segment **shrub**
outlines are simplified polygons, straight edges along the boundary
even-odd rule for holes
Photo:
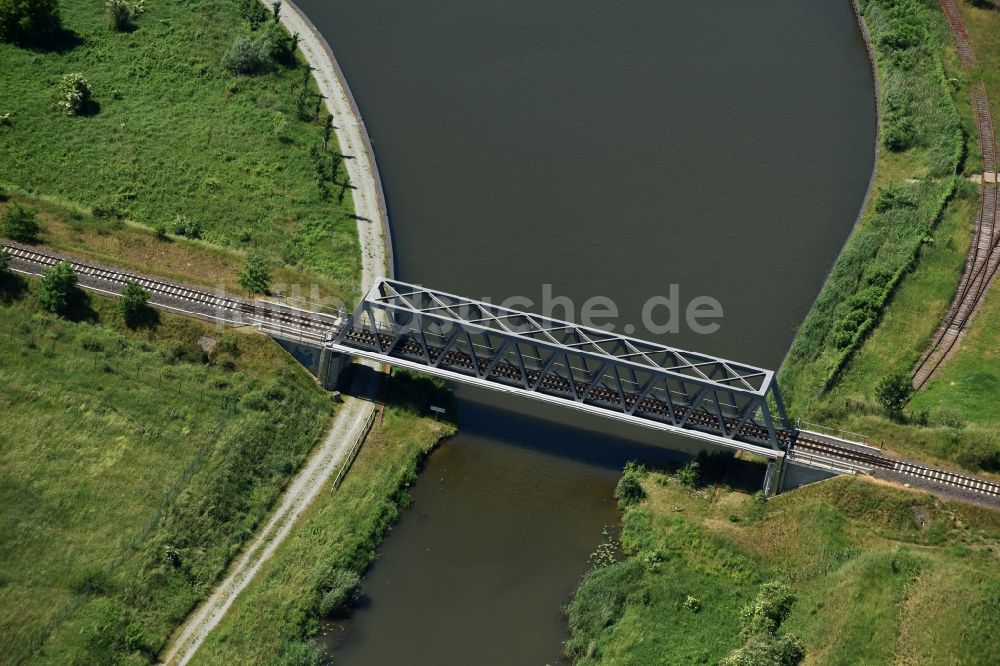
[[[14,204],[8,208],[4,217],[3,234],[15,241],[29,243],[36,241],[39,228],[36,212],[32,209],[18,204]]]
[[[882,379],[876,387],[876,398],[890,416],[898,416],[909,399],[913,392],[913,386],[909,376],[905,373],[897,372]]]
[[[325,578],[323,582],[325,590],[321,590],[322,594],[319,605],[319,612],[321,616],[328,617],[345,613],[357,600],[361,595],[360,576],[352,570],[341,568],[334,568]]]
[[[290,36],[278,22],[270,22],[257,38],[265,41],[267,55],[269,59],[275,62],[290,65],[294,62],[294,54],[297,47],[298,39],[297,35]]]
[[[788,614],[795,599],[787,586],[779,582],[774,581],[763,584],[753,602],[744,607],[741,614],[741,629],[744,636],[750,637],[762,634],[774,635]]]
[[[68,115],[73,116],[80,115],[86,112],[92,101],[92,89],[82,73],[73,73],[65,75],[61,80],[58,89],[58,95],[56,105]]]
[[[245,265],[238,278],[240,285],[252,293],[266,294],[269,288],[271,279],[269,262],[266,257],[259,253],[255,252],[251,252],[246,261]]]
[[[0,0],[0,41],[19,43],[35,43],[43,41],[57,34],[61,28],[59,8],[56,0]]]
[[[110,22],[113,29],[120,32],[129,30],[134,27],[134,22],[144,11],[144,0],[107,0],[107,8]]]
[[[7,248],[0,248],[0,277],[7,275],[10,271],[10,256],[6,249]]]
[[[222,66],[233,74],[249,76],[259,74],[266,70],[270,60],[271,47],[270,42],[264,35],[256,37],[242,33],[234,39],[233,43],[222,59]]]
[[[165,221],[159,220],[153,224],[153,228],[154,234],[157,239],[162,241],[167,239],[169,231],[168,227]]]
[[[700,464],[696,461],[692,460],[687,463],[678,470],[676,474],[676,478],[680,484],[691,489],[697,486],[700,480]]]
[[[122,291],[121,296],[118,302],[119,308],[127,325],[134,327],[138,325],[142,320],[147,312],[147,302],[149,297],[149,293],[135,282],[127,281]]]
[[[615,488],[614,494],[618,501],[619,507],[623,509],[628,506],[638,502],[645,498],[646,494],[641,485],[641,478],[645,473],[645,469],[641,466],[633,462],[628,462],[624,469],[623,474]]]
[[[38,299],[43,308],[54,313],[64,313],[71,303],[76,291],[77,277],[71,265],[64,261],[59,264],[45,271],[41,280],[41,287],[37,293]]]
[[[184,215],[177,215],[173,221],[172,229],[175,234],[184,236],[193,239],[197,239],[201,238],[203,231],[202,223],[198,219],[189,217]]]
[[[804,648],[796,637],[789,635],[779,637],[764,634],[751,637],[743,646],[737,649],[721,662],[721,666],[795,666],[801,662],[805,654]]]
[[[242,18],[247,21],[251,30],[257,30],[261,25],[267,21],[268,17],[267,11],[258,0],[240,0],[239,12]]]

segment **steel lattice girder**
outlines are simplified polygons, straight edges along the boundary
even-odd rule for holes
[[[335,345],[375,352],[388,360],[397,358],[530,392],[537,392],[622,413],[742,441],[765,443],[778,450],[794,429],[787,418],[773,371],[679,349],[469,299],[394,280],[378,280],[333,340]]]

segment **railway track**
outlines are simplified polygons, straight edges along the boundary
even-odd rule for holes
[[[206,316],[235,323],[250,323],[300,334],[309,338],[326,339],[335,321],[323,315],[294,311],[260,301],[252,302],[172,284],[147,277],[99,267],[66,259],[82,282],[80,286],[116,293],[128,282],[134,282],[149,292],[153,301],[165,299],[182,307],[171,307],[192,314]],[[63,258],[54,256],[17,246],[3,245],[12,260],[37,267],[38,271],[21,270],[26,273],[38,275],[46,269],[63,262]],[[87,284],[90,279],[110,289],[105,289]]]
[[[974,316],[1000,268],[1000,207],[997,184],[984,177],[980,189],[975,234],[957,292],[940,326],[911,374],[912,385],[917,390],[922,389],[956,348],[960,338]],[[982,81],[976,81],[971,87],[971,99],[983,163],[984,174],[996,174],[998,154],[990,105],[986,89]],[[941,0],[941,6],[947,16],[964,64],[968,67],[975,65],[975,58],[968,41],[968,35],[960,13],[953,0]]]
[[[972,106],[974,111],[978,134],[978,139],[982,155],[984,172],[990,172],[995,173],[997,169],[997,148],[995,142],[995,134],[988,94],[983,81],[976,81],[971,87]]]
[[[990,499],[1000,500],[1000,483],[918,464],[913,462],[894,459],[878,453],[861,451],[800,434],[793,445],[795,450],[801,449],[834,458],[852,461],[877,470],[894,473],[920,480],[978,494]]]
[[[958,7],[953,0],[940,0],[941,7],[949,23],[956,41],[958,51],[964,66],[968,68],[977,66],[977,58],[969,40],[967,29]]]

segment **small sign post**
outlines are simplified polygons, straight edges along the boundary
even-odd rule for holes
[[[445,414],[445,409],[441,407],[435,406],[430,406],[430,410],[435,414],[435,420],[439,420],[439,416]]]

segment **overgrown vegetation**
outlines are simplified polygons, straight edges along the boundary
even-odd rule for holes
[[[868,441],[909,457],[964,468],[979,474],[1000,471],[1000,442],[994,424],[1000,420],[1000,405],[993,397],[1000,386],[1000,359],[994,351],[1000,347],[1000,291],[991,289],[957,352],[940,368],[935,378],[921,390],[908,397],[902,382],[897,381],[897,393],[889,405],[879,397],[879,387],[887,378],[913,369],[937,328],[951,301],[964,265],[977,208],[977,186],[962,179],[942,214],[941,221],[920,249],[918,265],[897,287],[880,320],[837,377],[836,382],[819,397],[803,381],[803,374],[816,363],[789,359],[781,374],[784,389],[791,392],[794,415],[868,437]],[[973,8],[964,2],[958,4],[965,17],[980,64],[966,75],[955,52],[951,33],[946,31],[942,59],[967,136],[964,174],[978,173],[981,165],[967,83],[969,77],[986,82],[996,119],[1000,114],[1000,11]],[[914,207],[906,189],[890,185],[908,176],[919,176],[927,151],[919,146],[898,154],[883,151],[876,176],[880,189],[869,212]],[[927,10],[944,23],[936,4],[930,3]]]
[[[1000,605],[1000,519],[994,511],[942,502],[934,498],[844,476],[760,502],[748,494],[718,485],[695,491],[676,482],[675,477],[651,470],[641,482],[648,499],[627,506],[622,521],[621,544],[628,558],[602,566],[585,575],[567,611],[571,637],[565,648],[576,664],[660,664],[793,665],[807,657],[809,664],[912,663],[990,663],[1000,632],[991,619]]]
[[[40,229],[35,210],[19,204],[13,204],[7,208],[4,214],[4,222],[2,228],[3,235],[18,242],[31,243],[36,241]]]
[[[292,532],[234,604],[216,630],[211,633],[196,655],[195,663],[252,663],[315,664],[318,657],[312,648],[322,615],[344,613],[357,592],[353,585],[374,559],[377,546],[410,500],[406,488],[415,481],[417,465],[426,453],[442,438],[454,432],[454,426],[429,418],[425,400],[433,394],[433,404],[450,404],[441,382],[395,371],[383,422],[376,424],[338,491],[321,493]]]
[[[205,324],[166,315],[154,326],[131,330],[118,303],[80,292],[89,320],[78,322],[44,313],[37,297],[42,287],[35,281],[8,274],[0,278],[0,409],[0,531],[5,536],[0,551],[0,650],[11,663],[152,663],[173,629],[206,593],[261,520],[328,422],[332,404],[307,373],[272,342],[256,335],[220,334]]]
[[[104,1],[62,0],[58,36],[38,37],[47,43],[30,49],[13,42],[0,44],[0,112],[6,119],[0,135],[0,187],[17,196],[43,197],[94,212],[100,219],[133,221],[159,234],[165,244],[173,232],[239,251],[255,250],[267,256],[277,270],[291,268],[317,275],[299,277],[298,284],[330,282],[338,299],[349,304],[358,296],[360,257],[351,197],[335,137],[326,131],[313,78],[296,52],[297,37],[287,33],[256,0],[199,0],[145,3],[138,19],[136,0],[106,5]],[[238,34],[267,45],[267,67],[258,77],[235,76],[220,64]],[[57,111],[53,109],[64,76],[80,71],[92,93],[89,105],[79,79],[71,81],[75,101]],[[9,6],[33,17],[51,1],[0,0],[0,18]],[[123,32],[109,28],[109,13],[121,4],[129,8],[129,25]],[[280,138],[273,133],[273,119],[278,112],[286,119]],[[324,164],[323,188],[317,185],[315,154]],[[108,262],[118,264],[132,259],[124,254]],[[197,224],[174,227],[177,217]],[[52,28],[29,28],[33,33],[52,33]],[[31,17],[30,26],[49,23]]]
[[[882,141],[885,148],[877,166],[877,192],[829,276],[828,281],[796,337],[780,374],[791,410],[805,415],[812,403],[837,384],[841,374],[882,318],[886,307],[906,276],[918,265],[924,244],[932,242],[943,210],[956,191],[956,175],[961,169],[966,137],[954,99],[953,74],[945,71],[945,48],[951,39],[938,5],[927,0],[870,0],[860,3],[875,43],[882,98]]]

